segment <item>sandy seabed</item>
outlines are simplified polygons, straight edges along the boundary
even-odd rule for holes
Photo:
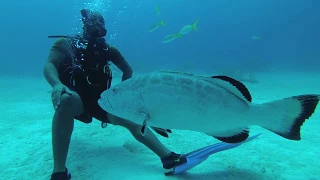
[[[177,179],[190,180],[265,180],[320,180],[320,116],[319,109],[302,127],[302,141],[290,141],[259,127],[253,126],[250,134],[263,133],[259,138],[231,150],[221,152],[213,155],[203,163],[185,173],[175,176],[167,177],[163,175],[162,165],[158,157],[151,151],[135,140],[127,130],[121,127],[109,125],[106,129],[102,129],[99,121],[94,120],[91,124],[86,124],[76,121],[69,152],[67,166],[74,180],[101,180],[108,179],[131,180],[140,180],[144,179],[153,180]],[[53,167],[51,139],[51,122],[54,111],[50,99],[50,87],[42,77],[0,77],[1,122],[0,131],[0,145],[1,149],[0,158],[0,179],[7,180],[36,180],[49,179]],[[258,74],[259,83],[255,84],[245,83],[252,94],[253,102],[260,103],[295,95],[306,94],[320,94],[320,74],[303,73],[297,74],[291,73],[283,74]],[[205,146],[220,142],[219,141],[202,133],[186,131],[173,130],[169,138],[159,137],[162,142],[175,152],[186,153]],[[119,78],[114,83],[120,82]]]

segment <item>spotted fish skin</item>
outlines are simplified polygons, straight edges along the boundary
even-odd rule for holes
[[[176,129],[203,132],[225,142],[236,143],[244,141],[249,135],[249,126],[254,125],[258,125],[288,139],[295,140],[301,139],[300,134],[300,128],[305,120],[309,118],[314,112],[319,100],[320,95],[303,95],[285,98],[262,104],[255,104],[251,102],[252,98],[247,88],[240,82],[227,76],[216,76],[208,77],[179,72],[167,71],[157,71],[137,76],[118,84],[103,92],[98,102],[102,109],[109,113],[140,125],[143,127],[149,126],[167,129]]]

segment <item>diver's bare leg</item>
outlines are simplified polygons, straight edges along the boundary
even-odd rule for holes
[[[148,131],[145,136],[142,136],[141,131],[140,133],[141,126],[138,125],[129,121],[119,118],[110,114],[108,114],[108,118],[109,120],[112,124],[122,126],[128,129],[132,134],[135,138],[137,140],[146,146],[161,158],[163,158],[165,157],[172,152],[161,143],[151,130]]]
[[[53,173],[60,172],[65,172],[65,168],[68,151],[69,147],[70,139],[72,134],[74,123],[74,116],[81,114],[83,110],[83,107],[81,99],[77,93],[73,92],[72,96],[66,93],[61,95],[61,100],[59,108],[56,111],[53,118],[52,127],[52,140],[53,156],[54,164]]]

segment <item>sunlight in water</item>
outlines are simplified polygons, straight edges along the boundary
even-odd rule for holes
[[[89,2],[84,3],[84,7],[90,9],[94,11],[97,11],[101,13],[101,14],[105,14],[110,8],[111,10],[111,6],[112,0],[92,0]]]
[[[109,43],[114,44],[112,45],[118,46],[122,44],[122,40],[118,38],[119,34],[117,30],[118,29],[117,26],[118,24],[122,24],[122,21],[129,18],[133,20],[131,21],[135,21],[136,19],[135,11],[136,13],[140,7],[141,7],[142,3],[141,1],[136,1],[124,0],[123,2],[123,6],[122,6],[118,8],[114,8],[111,10],[113,14],[116,14],[116,16],[111,25],[109,37]]]

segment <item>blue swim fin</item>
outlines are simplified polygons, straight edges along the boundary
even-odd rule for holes
[[[196,166],[204,161],[211,155],[218,152],[234,148],[239,146],[242,144],[250,141],[261,135],[261,133],[250,137],[246,140],[242,142],[238,143],[231,144],[229,143],[225,143],[223,142],[208,146],[191,152],[186,154],[181,155],[180,158],[185,159],[186,159],[186,163],[180,165],[174,168],[172,172],[166,173],[166,175],[175,175],[186,171]]]

